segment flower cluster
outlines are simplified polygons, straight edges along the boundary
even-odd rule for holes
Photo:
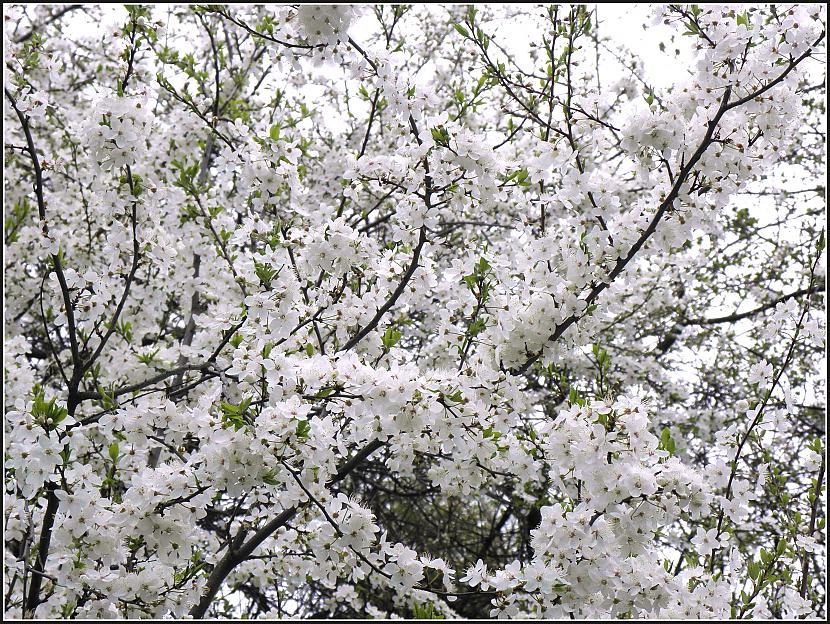
[[[650,431],[647,407],[638,399],[620,398],[614,403],[575,404],[539,431],[539,445],[549,462],[552,488],[546,495],[548,500],[564,501],[541,506],[541,524],[531,531],[534,558],[524,566],[512,565],[488,574],[480,560],[460,581],[500,592],[493,615],[592,618],[604,613],[632,617],[663,617],[662,607],[668,600],[677,600],[689,610],[684,617],[722,617],[728,613],[729,587],[699,570],[694,577],[695,592],[689,596],[689,576],[676,577],[652,547],[656,534],[666,531],[682,517],[698,519],[709,511],[712,495],[703,476],[666,451]],[[710,543],[695,539],[700,556],[711,553]]]
[[[347,32],[354,13],[353,7],[346,5],[303,5],[297,9],[297,19],[309,43],[324,45],[346,40],[348,36]]]
[[[14,7],[5,15],[6,103],[4,418],[5,615],[14,618],[481,618],[736,618],[824,616],[825,545],[824,320],[824,67],[813,58],[824,44],[825,10],[818,5],[739,7],[669,5],[649,10],[666,49],[684,67],[666,88],[651,84],[639,60],[609,44],[627,29],[596,28],[596,12],[581,6],[525,7],[385,5],[366,12],[349,6],[197,6],[169,12],[145,5],[85,7]],[[504,23],[520,29],[532,46],[493,36]]]
[[[147,152],[147,140],[153,128],[154,120],[146,99],[141,97],[122,97],[110,96],[101,98],[94,109],[95,113],[88,116],[84,126],[79,132],[83,137],[92,157],[103,170],[117,169],[124,166],[132,166],[142,161]]]

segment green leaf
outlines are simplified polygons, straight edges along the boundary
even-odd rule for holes
[[[571,405],[586,406],[586,400],[580,396],[576,388],[572,387],[569,390],[568,400]]]
[[[274,277],[279,274],[280,270],[274,268],[268,263],[262,263],[255,261],[255,272],[261,283],[264,287],[269,288]]]
[[[276,470],[273,469],[268,471],[262,475],[262,480],[264,484],[275,486],[279,485],[279,481],[277,477],[278,474]]]
[[[492,426],[490,426],[483,431],[483,436],[486,438],[491,438],[494,440],[498,440],[501,436],[500,432],[494,430]]]
[[[465,28],[459,24],[454,24],[454,29],[465,38],[469,38],[469,33],[466,28]]]
[[[437,612],[433,604],[431,603],[423,604],[415,603],[412,608],[413,618],[420,620],[441,619],[445,619],[444,616]]]
[[[486,329],[486,323],[483,318],[479,317],[472,322],[468,328],[467,335],[470,337],[474,337]]]
[[[240,404],[236,405],[223,401],[219,404],[222,412],[223,427],[228,427],[233,426],[236,431],[251,426],[248,417],[248,411],[253,399],[249,397],[242,400]]]
[[[381,338],[381,342],[383,342],[383,348],[387,351],[396,345],[401,338],[401,332],[400,332],[392,327],[388,327]]]
[[[313,396],[318,399],[322,399],[327,397],[334,393],[336,389],[335,387],[324,387],[318,392]]]
[[[450,136],[449,133],[444,126],[440,126],[431,129],[431,135],[435,143],[443,147],[449,147]]]
[[[397,344],[401,337],[401,333],[390,326],[385,332],[382,337],[382,342],[384,349],[388,351]]]
[[[748,15],[748,11],[745,11],[741,14],[736,15],[736,21],[738,25],[743,25],[750,29],[750,24]]]
[[[36,384],[33,389],[33,396],[32,415],[37,423],[48,431],[53,429],[63,421],[68,414],[68,410],[64,406],[57,404],[57,398],[53,398],[48,401],[45,400],[45,394],[41,386]]]
[[[108,450],[108,454],[110,459],[112,460],[113,464],[117,464],[119,456],[119,445],[117,441],[116,441],[109,445]]]
[[[308,439],[311,427],[310,422],[306,420],[299,420],[297,424],[296,430],[296,434],[298,438],[304,441]]]

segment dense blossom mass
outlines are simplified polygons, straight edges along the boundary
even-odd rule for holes
[[[169,6],[16,5],[4,8],[4,405],[4,589],[6,616],[17,618],[325,617],[782,618],[825,617],[824,100],[825,9],[820,4],[765,6],[668,5],[651,9],[650,28],[674,71],[668,86],[651,85],[643,59],[659,51],[619,46],[620,25],[585,6]]]

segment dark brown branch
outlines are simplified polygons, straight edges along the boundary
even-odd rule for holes
[[[712,318],[688,319],[681,321],[680,325],[706,325],[724,323],[729,323],[753,316],[767,310],[775,308],[778,304],[794,298],[821,292],[824,292],[824,284],[811,287],[800,289],[791,293],[783,295],[750,311]]]
[[[226,554],[215,566],[208,579],[206,588],[199,603],[191,609],[190,614],[193,618],[203,618],[225,579],[236,566],[248,559],[261,544],[276,531],[284,526],[299,512],[300,506],[296,505],[282,512],[272,520],[259,529],[252,537],[237,547],[229,546]],[[344,464],[327,483],[329,487],[341,481],[375,451],[385,445],[382,441],[376,440],[368,444]]]
[[[824,477],[826,457],[823,456],[821,462],[816,481],[816,485],[814,491],[814,499],[811,506],[811,513],[809,527],[807,535],[811,538],[815,531],[818,508],[821,497],[822,482]],[[800,594],[801,598],[805,598],[809,584],[809,563],[808,552],[805,546],[802,555],[803,562],[802,567],[802,576],[800,590]]]
[[[707,132],[695,152],[680,170],[668,195],[661,203],[650,223],[625,256],[620,258],[606,278],[599,284],[593,287],[585,300],[586,307],[590,306],[597,298],[616,278],[655,232],[659,223],[666,212],[672,209],[674,201],[678,197],[681,187],[685,183],[693,168],[711,144],[716,128],[725,113],[743,103],[749,102],[782,81],[791,70],[812,54],[812,47],[797,58],[792,60],[780,75],[750,95],[730,103],[731,86],[727,86],[717,112],[707,125]],[[582,315],[574,314],[560,324],[549,338],[548,342],[554,342],[560,338],[570,326],[580,319]],[[513,372],[519,374],[525,373],[541,355],[542,350],[530,356],[526,362]],[[817,45],[824,37],[824,30],[812,46]]]
[[[17,44],[25,42],[32,37],[35,33],[56,21],[68,13],[77,9],[83,8],[83,5],[69,5],[71,6],[64,7],[52,14],[45,20],[39,24],[35,24],[26,32],[13,40]]]

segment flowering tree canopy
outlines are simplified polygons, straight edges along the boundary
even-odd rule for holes
[[[654,7],[651,26],[675,33],[661,44],[675,68],[664,87],[649,82],[635,38],[622,50],[591,7],[344,6],[19,6],[4,8],[4,258],[5,614],[16,618],[307,617],[787,618],[825,616],[824,62],[826,13],[822,5]]]

